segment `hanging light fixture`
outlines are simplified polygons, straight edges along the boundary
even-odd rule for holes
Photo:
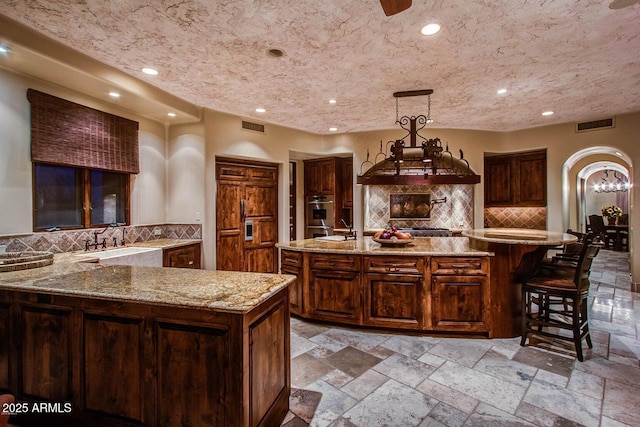
[[[439,138],[427,138],[420,135],[420,131],[433,122],[431,115],[431,99],[432,89],[425,89],[392,93],[396,100],[396,119],[395,123],[407,132],[402,138],[388,141],[385,147],[380,140],[380,152],[376,154],[374,162],[369,160],[369,151],[367,150],[366,160],[361,164],[358,179],[359,184],[381,185],[392,184],[398,185],[402,184],[447,183],[478,183],[481,178],[470,169],[468,161],[464,159],[462,149],[458,159],[449,151],[448,143],[445,148]],[[427,113],[415,116],[399,116],[399,97],[427,96]],[[370,166],[366,173],[362,173],[365,166]]]
[[[602,180],[594,185],[594,191],[597,193],[625,192],[630,188],[629,183],[622,179],[624,175],[620,175],[617,171],[604,170]],[[613,172],[613,179],[616,181],[609,181],[609,172]]]

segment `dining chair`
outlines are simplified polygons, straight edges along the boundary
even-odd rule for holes
[[[600,248],[598,244],[584,244],[577,265],[572,274],[566,273],[571,270],[564,270],[539,272],[532,276],[524,277],[522,281],[522,336],[520,345],[525,346],[529,334],[535,334],[565,341],[572,341],[575,346],[577,359],[583,362],[582,340],[585,339],[589,348],[593,347],[590,335],[588,321],[588,307],[587,300],[589,289],[589,276],[592,263]],[[570,330],[572,335],[562,334],[563,330]]]
[[[14,402],[15,400],[14,396],[10,394],[3,394],[1,395],[0,396],[0,410],[1,412],[3,407],[4,408],[6,404],[9,404]],[[0,427],[4,427],[8,426],[10,415],[9,413],[0,412]]]
[[[598,236],[604,244],[604,249],[610,249],[615,239],[615,233],[608,232],[605,226],[603,217],[600,215],[589,215],[589,223],[594,236]]]

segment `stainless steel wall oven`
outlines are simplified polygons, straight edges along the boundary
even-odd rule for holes
[[[306,202],[306,227],[305,238],[310,238],[333,235],[334,221],[334,203],[333,196],[310,196]]]

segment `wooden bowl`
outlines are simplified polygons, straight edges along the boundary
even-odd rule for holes
[[[383,246],[394,247],[400,247],[405,246],[411,243],[416,239],[412,237],[411,239],[388,239],[372,238],[374,242],[375,241]]]

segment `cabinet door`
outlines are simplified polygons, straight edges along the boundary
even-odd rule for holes
[[[511,157],[489,157],[485,158],[485,165],[484,169],[485,177],[485,207],[494,206],[509,206],[513,204],[512,173],[512,164]]]
[[[467,331],[484,332],[488,331],[488,299],[485,297],[488,285],[487,276],[434,276],[432,278],[432,313],[433,329],[443,331]]]
[[[0,346],[0,389],[5,390],[9,390],[10,372],[10,366],[9,345],[5,344]],[[10,343],[10,337],[9,333],[10,323],[10,304],[4,304],[0,302],[0,342],[5,343]]]
[[[373,326],[397,327],[405,329],[421,329],[423,322],[422,316],[424,296],[422,290],[423,279],[421,275],[391,274],[384,274],[370,273],[365,275],[365,290],[364,323]]]
[[[244,195],[242,183],[230,181],[218,181],[217,192],[216,221],[217,233],[216,256],[217,270],[239,271],[243,271],[244,260],[243,247],[243,234],[241,218],[241,201]]]
[[[360,323],[361,319],[361,305],[359,273],[354,271],[340,271],[330,270],[310,269],[309,280],[309,305],[308,309],[310,317],[320,320],[333,320],[345,323]]]
[[[302,257],[302,253],[294,251],[281,250],[281,273],[294,275],[297,277],[296,281],[289,286],[289,294],[290,312],[294,314],[303,315],[303,296]]]
[[[523,155],[517,157],[515,163],[515,175],[517,182],[515,186],[515,204],[519,206],[546,206],[546,195],[547,191],[546,184],[546,153],[537,153],[533,154]]]
[[[253,221],[253,239],[244,242],[246,265],[246,271],[272,273],[276,271],[277,250],[275,246],[277,242],[277,187],[269,183],[252,183],[245,188],[245,220]]]
[[[321,186],[322,188],[321,179],[321,172],[320,163],[317,161],[304,161],[304,180],[305,196],[309,196],[321,194]]]
[[[353,160],[354,159],[350,158],[343,161],[342,168],[343,170],[342,175],[343,185],[342,198],[342,202],[343,208],[353,208]]]
[[[322,161],[320,165],[321,171],[321,186],[320,190],[321,194],[326,195],[335,195],[335,159]]]
[[[281,267],[281,274],[288,274],[296,276],[296,280],[289,285],[289,301],[290,313],[300,315],[303,313],[303,302],[302,279],[302,273],[300,267],[294,267],[289,265],[283,264]]]
[[[163,252],[163,267],[183,268],[200,269],[201,267],[201,261],[200,263],[201,255],[200,244],[194,244],[175,248],[165,249]]]

